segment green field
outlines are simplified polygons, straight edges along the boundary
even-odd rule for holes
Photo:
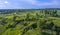
[[[0,14],[0,35],[60,35],[60,16],[59,13],[60,15],[60,10],[52,10],[54,11],[48,10],[34,10],[36,11],[32,10],[32,11],[29,10],[25,12],[18,12],[17,14],[17,11],[13,13],[7,14]]]

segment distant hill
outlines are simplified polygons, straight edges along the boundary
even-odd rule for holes
[[[18,12],[23,12],[30,11],[41,10],[60,10],[60,8],[47,8],[43,9],[0,9],[0,14],[8,14]]]

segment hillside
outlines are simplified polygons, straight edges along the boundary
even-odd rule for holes
[[[8,10],[3,13],[0,13],[0,35],[60,35],[60,10],[55,9],[49,10],[51,9],[40,9],[42,10],[38,9],[34,10],[35,9],[31,10]],[[0,9],[0,11],[1,11],[1,10]],[[3,11],[3,10],[2,9],[2,11]]]

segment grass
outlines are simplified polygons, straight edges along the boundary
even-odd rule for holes
[[[3,18],[1,19],[0,19],[0,21],[2,21],[2,19],[6,19],[7,17],[7,20],[4,20],[8,23],[4,25],[2,25],[1,29],[0,27],[0,32],[3,32],[1,31],[5,29],[6,29],[4,32],[0,34],[3,35],[21,35],[25,28],[27,28],[32,25],[32,24],[37,23],[37,27],[38,28],[29,30],[23,34],[26,35],[41,35],[41,28],[39,27],[41,23],[45,20],[52,19],[52,21],[53,21],[55,25],[60,26],[60,18],[56,17],[53,17],[49,15],[48,14],[46,18],[44,13],[36,12],[31,13],[33,12],[27,12],[25,13],[16,14],[12,15],[14,14],[8,16],[6,15],[1,15],[0,13],[0,18]],[[10,25],[14,25],[15,20],[14,22],[13,19],[16,15],[17,17],[14,19],[17,20],[30,19],[36,18],[33,20],[35,21],[29,21],[25,20],[22,22],[18,24],[17,24],[15,28],[10,28],[8,29],[5,28],[8,27],[9,23]],[[29,25],[26,26],[22,25],[25,23]],[[25,18],[27,17],[27,14],[29,14],[29,18]],[[50,21],[46,22],[49,23],[49,22]],[[36,14],[37,13],[39,14]],[[42,17],[41,18],[41,16],[42,16]],[[1,26],[1,23],[0,24]]]

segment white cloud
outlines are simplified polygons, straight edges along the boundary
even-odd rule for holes
[[[53,3],[53,4],[58,5],[59,5],[59,0],[54,0]]]
[[[23,8],[22,3],[21,2],[24,2],[25,5],[27,2],[28,4],[35,5],[35,6],[40,6],[41,7],[41,6],[43,7],[43,6],[50,6],[51,5],[52,6],[52,5],[58,6],[59,5],[59,2],[60,0],[58,1],[58,0],[51,0],[51,2],[41,2],[42,0],[38,1],[37,0],[13,0],[13,1],[12,0],[9,0],[7,1],[7,0],[0,0],[0,8],[7,8],[8,7],[8,8],[19,8],[20,7]],[[17,2],[19,1],[20,3]],[[15,1],[15,2],[12,2]],[[50,1],[50,0],[49,0]]]
[[[3,8],[8,7],[6,6],[10,3],[8,1],[4,0],[0,0],[0,9]]]
[[[8,1],[4,1],[5,4],[10,3]]]
[[[38,2],[37,0],[25,0],[28,2],[32,4],[34,4]]]
[[[1,0],[0,3],[1,4],[3,4]]]
[[[8,1],[0,0],[0,4],[4,4],[2,5],[7,4],[10,3]]]
[[[20,0],[26,2],[27,2],[31,4],[33,4],[37,3],[37,0]]]
[[[53,0],[50,2],[46,2],[42,3],[41,0],[40,1],[40,2],[36,0],[22,0],[29,3],[30,4],[38,6],[43,6],[54,5],[58,5],[58,3],[59,5],[58,0]]]

